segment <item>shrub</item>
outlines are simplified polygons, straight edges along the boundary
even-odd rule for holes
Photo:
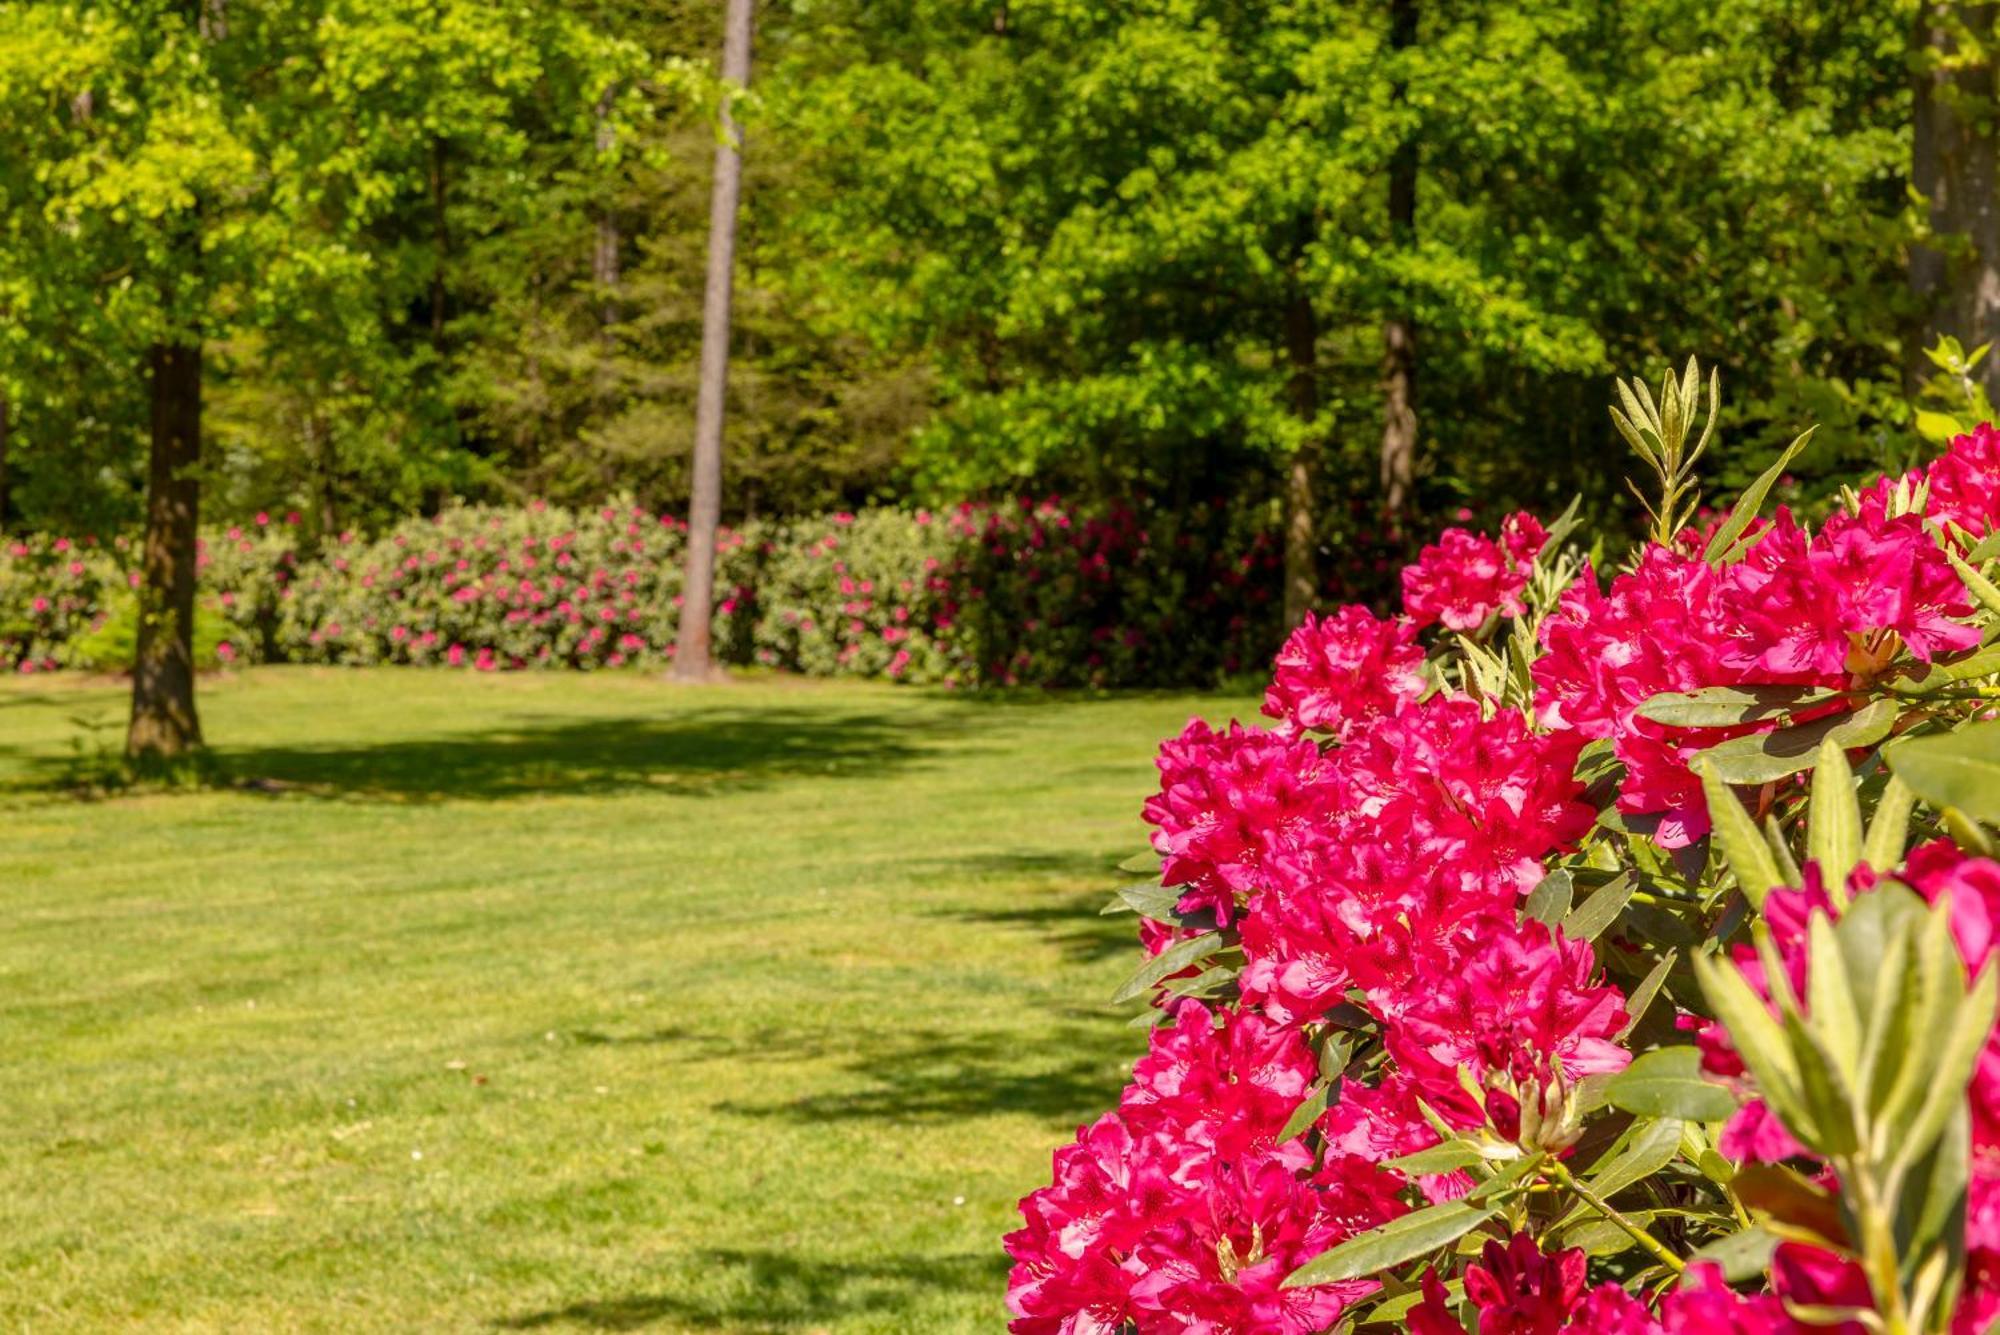
[[[945,515],[891,508],[750,525],[720,534],[715,651],[720,661],[809,673],[970,685],[1126,685],[1209,683],[1254,661],[1277,641],[1276,559],[1263,512],[1197,505],[1180,514],[1085,513],[1048,501],[961,506]],[[204,532],[198,558],[203,603],[225,626],[216,648],[222,661],[447,665],[482,669],[656,667],[670,659],[678,627],[686,525],[621,500],[583,512],[552,506],[460,507],[401,523],[374,538],[343,532],[316,554],[300,549],[295,516]],[[15,543],[0,563],[0,658],[21,671],[121,661],[112,615],[120,591],[135,582],[132,545],[121,538],[105,548],[35,538]]]
[[[1515,516],[1492,534],[1448,532],[1405,574],[1406,611],[1387,620],[1354,606],[1298,627],[1278,655],[1260,727],[1190,725],[1160,750],[1161,788],[1146,805],[1157,875],[1114,902],[1137,913],[1144,958],[1118,998],[1150,998],[1151,1037],[1118,1104],[1055,1154],[1053,1181],[1021,1202],[1025,1226],[1008,1237],[1012,1331],[1310,1335],[1314,1332],[1986,1332],[2000,1313],[2000,1029],[1995,1029],[2000,873],[1989,826],[2000,819],[2000,587],[2000,431],[1982,426],[1924,471],[1872,483],[1817,528],[1757,514],[1783,458],[1725,516],[1689,529],[1700,394],[1692,369],[1654,401],[1628,394],[1626,428],[1660,475],[1657,534],[1606,582],[1567,546],[1569,525]]]

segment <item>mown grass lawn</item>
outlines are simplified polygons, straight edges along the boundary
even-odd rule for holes
[[[232,784],[205,791],[83,800],[57,789],[90,722],[120,719],[119,689],[34,678],[0,686],[0,890],[6,908],[0,953],[0,1327],[34,1329],[944,1332],[1000,1330],[1004,1261],[997,1245],[1018,1195],[1045,1179],[1049,1150],[1111,1101],[1141,1040],[1103,1000],[1130,964],[1131,919],[1095,917],[1120,860],[1139,847],[1153,744],[1192,713],[1249,712],[1248,702],[1166,697],[981,700],[886,687],[777,682],[685,689],[644,677],[265,669],[210,685],[203,720]]]

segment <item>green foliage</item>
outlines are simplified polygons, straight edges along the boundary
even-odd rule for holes
[[[67,665],[100,673],[127,673],[135,663],[138,626],[138,599],[128,591],[114,597],[99,613],[91,629],[68,644],[65,656]],[[194,660],[197,670],[213,670],[224,664],[219,648],[227,642],[232,628],[213,602],[203,599],[197,603],[193,640]]]

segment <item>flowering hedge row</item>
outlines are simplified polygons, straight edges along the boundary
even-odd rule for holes
[[[1146,804],[1158,874],[1113,905],[1137,912],[1144,960],[1119,997],[1151,999],[1151,1038],[1118,1104],[1055,1154],[1053,1181],[1022,1201],[1007,1302],[1019,1335],[1286,1335],[1403,1329],[1425,1334],[1993,1331],[2000,1316],[2000,1030],[1995,1027],[2000,875],[1991,826],[2000,820],[2000,612],[2000,432],[1984,426],[1924,471],[1873,483],[1818,527],[1756,515],[1779,467],[1714,523],[1681,529],[1694,377],[1632,408],[1642,452],[1664,464],[1661,536],[1601,575],[1528,515],[1490,535],[1449,531],[1404,573],[1405,613],[1387,620],[1353,606],[1305,622],[1278,653],[1260,727],[1193,722],[1160,750],[1160,789]]]
[[[1081,512],[1053,501],[1024,501],[932,512],[887,508],[724,530],[720,540],[716,645],[723,660],[812,673],[966,684],[1125,685],[1212,681],[1263,659],[1278,637],[1275,546],[1263,514],[1201,505],[1179,513]],[[294,516],[205,533],[199,559],[204,616],[220,623],[219,659],[344,664],[399,663],[477,668],[658,666],[673,654],[687,529],[682,521],[623,502],[581,512],[548,506],[455,508],[369,538],[344,533],[317,553],[304,550]],[[132,544],[22,537],[0,554],[0,660],[18,672],[101,666],[102,627],[129,604]]]

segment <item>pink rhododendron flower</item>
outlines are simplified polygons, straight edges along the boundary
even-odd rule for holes
[[[1503,526],[1503,544],[1459,528],[1446,529],[1435,544],[1424,547],[1417,562],[1402,570],[1401,581],[1405,612],[1419,627],[1439,623],[1454,631],[1475,631],[1494,615],[1517,616],[1526,610],[1522,597],[1527,585],[1529,570],[1546,537],[1538,522],[1526,514],[1510,517]]]
[[[1263,713],[1300,729],[1326,732],[1339,739],[1381,717],[1394,714],[1424,693],[1423,652],[1414,642],[1417,626],[1406,620],[1383,621],[1360,606],[1344,606],[1322,619],[1308,613],[1303,623],[1293,631],[1276,658],[1274,679],[1266,694]]]

